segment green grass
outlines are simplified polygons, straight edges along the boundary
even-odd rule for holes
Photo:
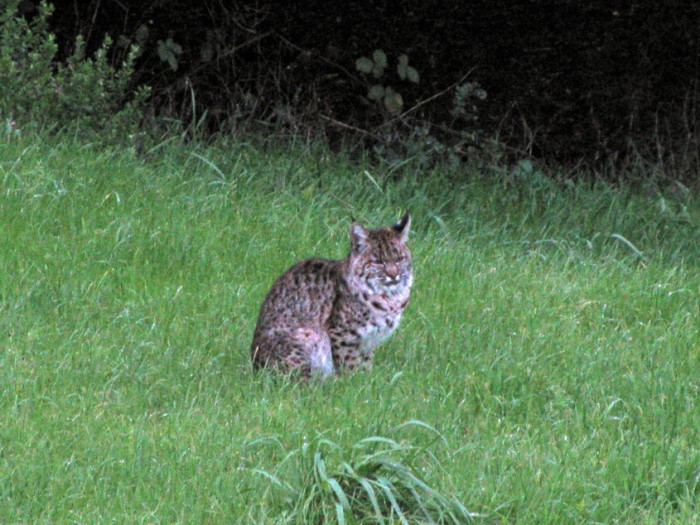
[[[372,168],[305,146],[265,150],[233,141],[209,147],[165,145],[144,156],[57,140],[16,138],[0,148],[0,523],[303,523],[315,516],[336,516],[337,493],[322,486],[324,473],[343,473],[344,464],[361,465],[369,456],[352,457],[368,438],[384,438],[396,460],[445,499],[461,501],[477,523],[540,524],[584,523],[691,524],[700,522],[700,208],[693,195],[546,183],[493,184],[475,173],[456,185],[439,173],[407,173],[402,180],[385,182]],[[251,372],[248,349],[258,307],[275,276],[296,260],[309,256],[344,257],[351,214],[371,226],[388,224],[410,208],[416,277],[412,302],[395,337],[378,351],[373,371],[306,386]],[[371,516],[374,503],[366,496],[365,509]],[[300,507],[327,503],[330,510]]]

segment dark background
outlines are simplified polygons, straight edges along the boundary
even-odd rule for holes
[[[141,50],[134,82],[153,86],[152,114],[187,120],[197,118],[208,132],[235,131],[255,125],[319,137],[332,145],[379,146],[408,140],[412,130],[425,126],[435,139],[466,154],[465,142],[471,141],[477,151],[485,137],[497,137],[514,159],[526,155],[564,165],[582,163],[596,170],[624,167],[640,159],[664,162],[680,180],[697,180],[697,151],[698,81],[700,70],[700,2],[673,0],[641,1],[494,0],[373,2],[302,1],[298,2],[204,0],[197,2],[150,0],[56,1],[51,23],[64,57],[69,54],[78,33],[86,38],[88,50],[97,48],[107,33],[114,39],[113,59],[116,64],[125,56],[128,44],[139,43]],[[390,65],[380,83],[393,86],[404,98],[404,111],[420,103],[417,109],[397,120],[365,95],[374,80],[356,70],[354,61],[378,48],[385,50]],[[473,119],[461,122],[452,115],[454,87],[460,80],[478,82],[489,97],[475,102]],[[400,80],[395,72],[396,57],[405,53],[420,75],[420,85]],[[182,51],[174,56],[177,70],[161,52],[168,39]],[[25,0],[21,8],[30,15],[35,4]]]

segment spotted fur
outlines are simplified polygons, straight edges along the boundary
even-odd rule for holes
[[[407,244],[411,216],[407,214],[389,228],[367,229],[354,221],[350,233],[351,247],[348,257],[342,260],[310,259],[297,263],[281,275],[273,285],[262,305],[251,345],[251,356],[255,368],[269,366],[288,371],[297,371],[304,379],[313,375],[328,376],[341,371],[370,366],[375,348],[394,332],[408,303],[413,277],[411,254]]]

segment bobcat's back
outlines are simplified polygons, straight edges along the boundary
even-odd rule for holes
[[[406,244],[411,217],[407,214],[392,227],[369,230],[354,222],[351,229],[351,249],[347,259],[341,260],[309,259],[296,264],[281,275],[273,285],[261,308],[251,347],[252,360],[255,367],[272,366],[288,370],[298,370],[304,378],[314,374],[326,376],[345,368],[351,369],[361,365],[370,365],[375,347],[390,336],[399,324],[402,313],[408,302],[413,277],[410,252]]]

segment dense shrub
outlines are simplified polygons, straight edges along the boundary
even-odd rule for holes
[[[121,66],[117,70],[108,63],[107,57],[112,41],[107,35],[93,57],[86,56],[82,37],[76,37],[73,51],[62,64],[55,61],[58,49],[54,34],[49,30],[48,20],[53,11],[52,5],[42,3],[30,21],[18,14],[18,0],[11,0],[0,17],[0,117],[8,129],[14,132],[45,127],[71,127],[87,135],[100,134],[107,139],[127,138],[137,131],[148,89],[142,86],[131,93],[131,82],[137,50],[133,46]]]

